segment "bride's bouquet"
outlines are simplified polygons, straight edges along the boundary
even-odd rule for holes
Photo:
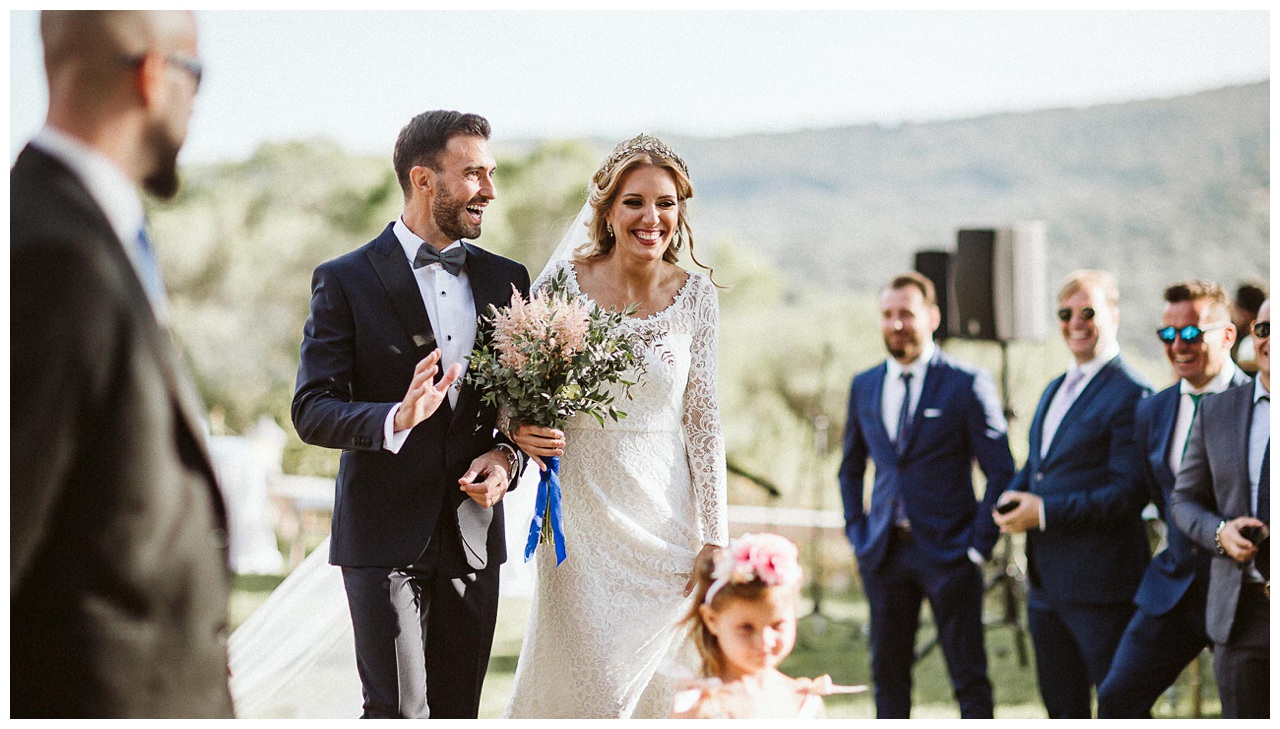
[[[566,271],[562,267],[528,302],[514,290],[509,306],[501,311],[491,305],[483,318],[469,363],[468,378],[481,394],[483,404],[499,409],[500,421],[559,428],[575,413],[587,413],[603,424],[606,416],[616,421],[627,415],[614,406],[614,394],[606,385],[622,385],[624,396],[630,399],[630,386],[636,382],[625,379],[628,374],[644,372],[643,348],[651,345],[652,335],[628,332],[619,325],[636,311],[634,306],[620,312],[609,312],[571,294]],[[559,459],[548,456],[539,484],[534,515],[525,552],[526,561],[531,558],[539,542],[553,542],[559,565],[566,556],[560,504]]]

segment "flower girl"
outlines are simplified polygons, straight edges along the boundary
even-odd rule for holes
[[[690,682],[676,695],[670,718],[820,718],[824,716],[823,694],[862,691],[866,687],[835,687],[827,675],[815,680],[789,678],[776,668],[794,649],[801,576],[796,545],[777,534],[746,534],[717,552],[712,560],[698,564],[694,605],[685,619],[692,643],[702,659],[702,678]]]

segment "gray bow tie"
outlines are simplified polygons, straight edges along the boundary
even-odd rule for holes
[[[413,263],[413,268],[417,269],[435,263],[439,263],[445,271],[455,276],[459,275],[465,262],[466,255],[464,246],[458,246],[443,252],[438,251],[429,243],[424,241],[419,248]]]

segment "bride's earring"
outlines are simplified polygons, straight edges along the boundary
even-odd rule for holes
[[[611,224],[608,222],[606,222],[606,231],[608,235],[612,237],[613,235],[613,230]]]

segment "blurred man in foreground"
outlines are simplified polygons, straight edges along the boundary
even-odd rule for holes
[[[1097,692],[1099,718],[1149,718],[1155,701],[1177,678],[1184,668],[1210,644],[1203,622],[1211,552],[1194,544],[1168,517],[1168,502],[1182,461],[1194,417],[1202,398],[1252,381],[1232,363],[1230,354],[1237,332],[1230,320],[1226,295],[1215,282],[1192,280],[1171,285],[1164,291],[1165,305],[1161,328],[1156,331],[1178,380],[1174,385],[1136,405],[1135,441],[1143,460],[1138,478],[1165,522],[1167,547],[1155,556],[1146,571],[1135,598],[1137,609],[1126,630],[1109,673]]]
[[[145,228],[137,184],[159,197],[171,197],[177,189],[176,163],[201,75],[194,16],[188,12],[128,11],[46,11],[40,18],[50,99],[46,125],[20,154],[11,172],[12,435],[11,498],[11,716],[16,717],[229,717],[233,713],[227,684],[226,627],[229,584],[224,510],[204,443],[201,403],[166,330],[167,299]]]

